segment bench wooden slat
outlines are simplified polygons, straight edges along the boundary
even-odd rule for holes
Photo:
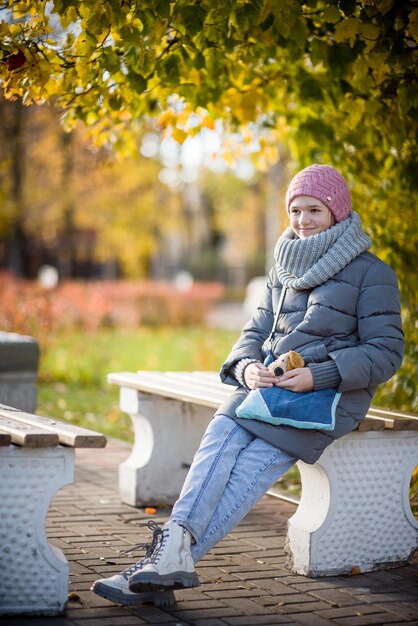
[[[149,393],[187,402],[194,401],[203,406],[207,406],[211,408],[217,409],[219,405],[227,395],[223,392],[208,391],[202,392],[202,390],[194,386],[183,386],[175,380],[168,384],[168,379],[162,380],[152,376],[148,376],[149,372],[146,372],[146,376],[130,373],[122,373],[110,374],[107,379],[110,383],[117,384],[121,386],[132,388],[142,392]]]
[[[222,383],[220,380],[213,377],[207,377],[196,375],[196,373],[190,374],[186,372],[167,372],[166,378],[173,382],[176,381],[185,386],[193,388],[197,387],[200,389],[204,388],[207,389],[211,389],[220,394],[230,395],[236,387]],[[144,372],[138,372],[138,374],[142,376]]]
[[[418,416],[406,412],[392,411],[375,407],[371,407],[368,413],[369,416],[375,419],[379,419],[383,420],[385,424],[385,428],[398,431],[405,430],[418,430]]]
[[[221,402],[227,400],[237,387],[225,384],[211,377],[189,376],[185,373],[177,373],[173,374],[170,372],[164,382],[164,388],[167,384],[166,380],[174,384],[185,393],[190,393],[195,394],[196,390],[200,394],[204,393],[214,399],[214,403],[210,406],[217,408]]]
[[[7,433],[3,432],[0,432],[0,447],[5,447],[10,445],[12,441],[11,439],[11,435]]]
[[[377,416],[378,417],[401,418],[411,419],[418,422],[418,416],[412,413],[400,411],[386,409],[378,407],[372,407],[369,409],[369,413]]]
[[[197,388],[199,392],[203,392],[209,389],[214,392],[220,397],[228,397],[236,387],[229,385],[223,384],[220,380],[213,377],[208,377],[200,376],[195,372],[191,373],[187,372],[167,372],[162,375],[158,372],[148,371],[138,371],[137,374],[140,378],[141,384],[146,380],[153,383],[163,392],[167,385],[180,385],[185,392],[190,389],[193,394]]]
[[[384,420],[376,419],[378,418],[373,418],[368,415],[358,424],[356,430],[360,432],[375,431],[381,431],[385,430],[386,425]]]
[[[58,443],[72,447],[87,448],[102,448],[106,446],[107,441],[105,436],[99,433],[73,425],[55,421],[49,418],[28,413],[0,404],[0,417],[13,420],[36,428],[48,435],[53,434],[56,438],[56,443],[47,445],[58,445]]]
[[[59,439],[57,434],[46,432],[42,429],[38,427],[23,423],[21,421],[13,419],[0,415],[0,431],[9,435],[12,443],[24,447],[44,447],[57,446],[59,443]]]
[[[406,430],[418,430],[418,420],[409,418],[405,418],[397,417],[393,418],[385,417],[378,417],[372,414],[368,414],[369,419],[382,422],[385,424],[385,428],[387,429],[399,431]]]

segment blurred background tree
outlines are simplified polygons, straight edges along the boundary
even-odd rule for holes
[[[395,268],[401,284],[408,348],[404,369],[392,383],[392,397],[416,398],[417,229],[413,228],[416,219],[418,90],[417,84],[418,0],[280,0],[234,0],[218,3],[213,0],[73,1],[0,1],[0,79],[2,86],[1,198],[4,207],[0,220],[7,263],[17,271],[28,272],[20,253],[23,239],[40,240],[50,255],[55,246],[62,274],[73,274],[80,257],[100,265],[100,272],[163,275],[184,264],[203,274],[210,266],[219,277],[219,258],[229,267],[244,267],[244,272],[233,271],[234,281],[240,284],[265,267],[256,252],[268,248],[280,225],[272,215],[273,197],[278,207],[287,179],[299,168],[313,162],[332,163],[347,177],[358,209],[373,240],[375,251]],[[181,156],[193,145],[197,162],[202,151],[192,141],[222,133],[224,141],[215,150],[242,178],[214,182],[212,175],[188,176]],[[153,153],[161,164],[142,158],[150,126],[178,148],[176,159],[159,149]],[[51,110],[44,106],[36,113],[22,105],[50,103],[59,110],[65,135],[54,119],[42,140],[36,133]],[[109,156],[112,148],[131,158],[127,162]],[[94,155],[78,123],[89,129],[89,140],[96,146]],[[261,172],[250,178],[251,165]],[[249,165],[246,174],[238,166],[245,162]]]

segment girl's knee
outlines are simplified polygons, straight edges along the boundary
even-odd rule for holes
[[[239,441],[241,446],[247,446],[255,437],[252,435],[238,424],[230,416],[223,414],[215,414],[208,426],[201,442],[215,439],[219,442],[232,441],[237,442]]]

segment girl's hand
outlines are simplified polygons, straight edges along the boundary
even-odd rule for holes
[[[305,392],[313,390],[314,383],[312,375],[309,367],[304,367],[302,368],[297,368],[289,371],[280,376],[274,384],[279,387],[287,389],[294,392]]]
[[[265,366],[261,363],[255,362],[249,364],[244,371],[244,380],[247,386],[251,389],[271,387],[276,384],[278,380],[276,376]]]

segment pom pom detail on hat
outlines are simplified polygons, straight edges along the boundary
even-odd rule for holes
[[[311,196],[317,198],[329,208],[335,217],[336,222],[342,221],[350,215],[351,211],[351,195],[345,179],[334,167],[327,165],[314,164],[298,172],[290,183],[286,195],[286,207],[288,214],[291,203],[296,196]]]

